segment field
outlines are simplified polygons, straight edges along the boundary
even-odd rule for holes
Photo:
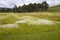
[[[60,5],[58,5],[56,6],[51,7],[47,10],[50,12],[56,13],[60,13]]]
[[[0,40],[60,40],[60,13],[44,12],[35,12],[31,13],[0,13]]]

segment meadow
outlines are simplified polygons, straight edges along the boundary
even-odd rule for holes
[[[53,12],[33,12],[33,13],[0,13],[0,40],[60,40],[60,13],[53,13]],[[54,23],[54,24],[51,25],[51,24],[46,24],[44,23],[44,20],[42,24],[37,25],[32,23],[35,23],[36,20],[38,19],[44,19],[49,21],[49,20]],[[8,26],[6,27],[2,25],[7,25],[7,24],[17,24],[15,26],[18,25],[18,27],[13,27],[13,28],[11,28]],[[19,20],[23,20],[24,19],[24,22],[23,23],[16,23],[17,20],[19,22]],[[26,20],[29,22],[26,22]],[[50,22],[47,22],[47,23],[50,23]],[[26,23],[24,23],[25,21]],[[30,24],[31,22],[32,24]],[[25,19],[27,19],[25,20]],[[32,20],[32,22],[31,21]],[[20,21],[20,22],[22,22]],[[34,21],[35,20],[35,21]],[[34,22],[33,21],[34,21]],[[39,21],[38,21],[39,22]],[[38,24],[38,23],[37,23]],[[43,23],[44,23],[44,24]]]

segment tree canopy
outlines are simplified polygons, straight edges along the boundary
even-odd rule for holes
[[[14,5],[14,7],[12,9],[7,9],[6,10],[4,9],[2,10],[0,9],[0,11],[3,11],[6,12],[7,10],[8,12],[10,11],[16,13],[16,12],[37,12],[37,11],[47,11],[48,8],[49,7],[48,3],[45,1],[41,3],[31,3],[27,5],[24,4],[23,6],[19,6],[18,8],[17,5]],[[10,10],[8,11],[8,10]]]

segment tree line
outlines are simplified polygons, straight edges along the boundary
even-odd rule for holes
[[[41,3],[32,3],[34,4],[30,3],[29,5],[25,5],[25,4],[22,6],[17,7],[17,5],[16,5],[11,9],[4,9],[1,11],[10,12],[15,12],[13,13],[20,12],[32,12],[43,11],[47,11],[47,10],[49,6],[47,2],[45,1],[40,4]]]

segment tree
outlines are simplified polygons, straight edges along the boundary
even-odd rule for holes
[[[28,6],[28,12],[34,12],[39,11],[39,5],[35,3],[34,4],[30,3]]]
[[[27,12],[28,10],[28,6],[24,4],[22,7],[23,11],[23,12]]]
[[[20,5],[17,9],[17,12],[22,12],[22,7]]]
[[[17,12],[17,5],[15,5],[13,9],[13,12]]]
[[[34,11],[39,11],[41,7],[41,4],[39,2],[38,4],[34,3],[33,5]]]
[[[39,9],[39,4],[38,6],[35,2],[33,5],[33,11],[38,11]]]
[[[32,6],[33,4],[31,2],[28,6],[28,12],[32,12],[33,10],[32,11]]]
[[[38,3],[37,6],[38,4],[38,8],[39,10],[37,11],[41,11],[42,5],[43,4]]]
[[[47,2],[45,1],[43,2],[42,3],[42,10],[46,11],[47,10],[49,6]]]

